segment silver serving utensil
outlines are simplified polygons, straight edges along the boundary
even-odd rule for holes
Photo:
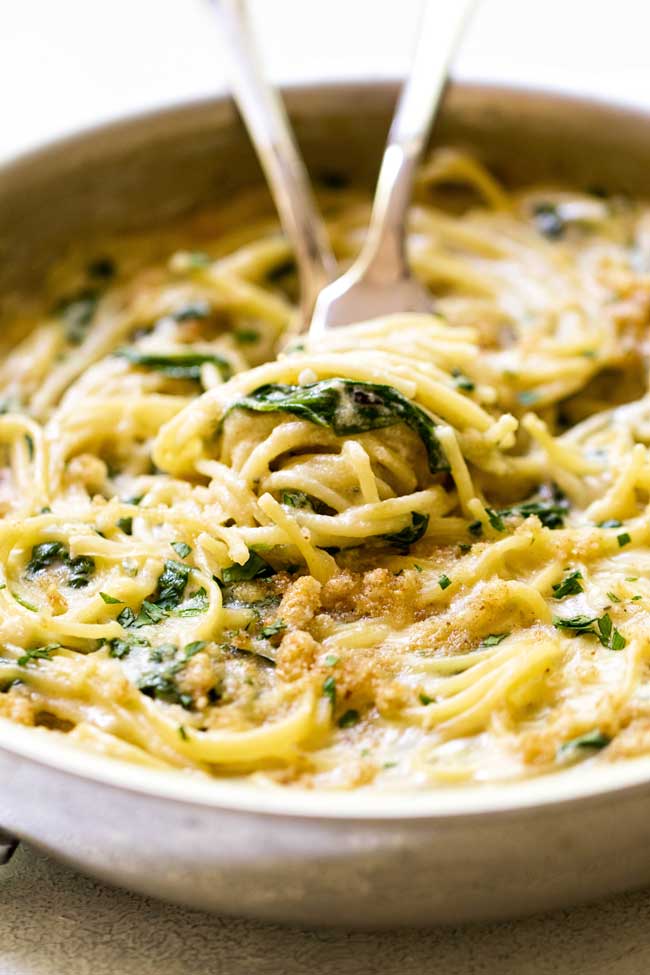
[[[330,247],[326,229],[313,195],[309,179],[281,99],[265,76],[250,27],[245,0],[212,0],[225,42],[225,51],[229,64],[229,74],[234,96],[268,182],[285,233],[295,253],[300,287],[300,309],[302,322],[309,323],[317,297],[321,290],[336,274],[336,262]]]
[[[413,66],[398,103],[382,161],[367,239],[357,260],[347,272],[335,280],[336,262],[281,100],[264,75],[248,22],[245,0],[213,0],[225,40],[233,92],[270,187],[285,232],[295,252],[300,284],[302,329],[317,337],[328,329],[399,311],[431,311],[431,296],[411,276],[405,249],[406,219],[415,169],[425,146],[447,75],[448,66],[475,0],[424,0],[417,46]]]
[[[391,126],[379,174],[368,234],[359,256],[347,272],[323,289],[317,299],[309,331],[312,337],[318,337],[326,330],[396,312],[433,310],[430,294],[412,277],[406,254],[406,221],[415,171],[425,147],[447,76],[448,67],[472,8],[477,0],[424,0],[416,50],[410,74],[402,91]]]

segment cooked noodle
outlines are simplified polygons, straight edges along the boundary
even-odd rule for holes
[[[317,346],[301,335],[286,342],[295,316],[296,280],[288,246],[255,195],[150,241],[112,242],[87,269],[72,259],[54,272],[44,313],[7,323],[0,423],[0,715],[94,751],[146,765],[325,788],[433,786],[530,776],[588,759],[599,762],[650,752],[650,399],[647,392],[648,325],[650,320],[650,209],[616,195],[542,187],[509,193],[469,156],[443,149],[421,171],[410,227],[411,264],[435,297],[435,315],[402,314],[335,331]],[[323,192],[333,247],[343,263],[357,253],[369,215],[366,196],[348,188]]]

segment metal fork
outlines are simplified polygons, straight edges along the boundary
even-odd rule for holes
[[[359,256],[346,273],[332,282],[336,266],[305,170],[280,99],[264,77],[247,23],[245,0],[213,0],[227,42],[232,88],[270,186],[282,224],[296,254],[301,292],[301,332],[309,328],[310,337],[320,337],[326,330],[396,312],[432,310],[432,297],[411,275],[406,253],[406,217],[411,196],[414,173],[425,146],[445,82],[450,61],[475,0],[424,0],[414,61],[397,106],[382,161],[368,234]]]

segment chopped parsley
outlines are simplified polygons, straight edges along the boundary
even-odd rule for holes
[[[124,517],[117,520],[116,526],[121,530],[127,535],[132,535],[133,523],[133,517]]]
[[[274,574],[274,571],[271,565],[263,559],[255,552],[251,550],[248,560],[242,565],[235,563],[229,567],[224,569],[222,573],[223,582],[227,584],[242,581],[248,581],[257,578],[265,578]]]
[[[281,618],[265,626],[260,630],[260,635],[264,638],[269,639],[281,633],[286,629],[287,625]]]
[[[556,628],[569,630],[575,635],[595,635],[604,647],[617,651],[624,649],[626,645],[626,640],[620,632],[614,627],[610,615],[606,613],[599,617],[591,617],[584,615],[580,615],[570,618],[553,617],[553,624]]]
[[[40,543],[32,548],[31,557],[26,568],[26,578],[32,578],[45,569],[50,567],[57,562],[61,562],[69,571],[68,585],[74,588],[81,588],[86,586],[95,570],[95,562],[91,557],[82,555],[71,559],[67,549],[61,542],[54,541]]]
[[[181,542],[176,541],[170,543],[172,548],[174,549],[180,558],[186,558],[192,552],[192,548],[185,542],[181,541]]]
[[[571,595],[576,595],[584,591],[582,584],[583,577],[580,570],[575,570],[565,577],[565,579],[560,583],[553,584],[552,588],[553,592],[553,598],[559,600]]]
[[[53,643],[46,646],[43,646],[28,650],[17,660],[17,665],[21,667],[26,667],[32,661],[42,659],[50,659],[54,652],[62,646],[58,643]]]
[[[617,540],[619,547],[623,547],[631,542],[631,536],[626,532],[617,535]]]
[[[438,584],[441,589],[444,590],[453,584],[447,575],[443,574],[438,578]]]
[[[608,746],[612,739],[598,729],[595,729],[570,740],[562,744],[558,750],[558,757],[562,757],[568,753],[580,750],[600,750]]]
[[[119,604],[123,603],[123,601],[107,593],[100,591],[99,595],[106,604]]]
[[[510,631],[501,633],[490,634],[483,638],[480,644],[481,647],[490,647],[498,645],[506,638],[510,635]]]
[[[325,665],[331,667],[335,666],[339,662],[339,658],[333,654],[328,654],[324,660]]]
[[[434,703],[434,698],[432,698],[422,691],[419,695],[419,699],[422,705],[427,706]]]
[[[501,514],[486,506],[485,510],[490,524],[493,529],[499,532],[505,532],[505,525]]]
[[[360,720],[360,715],[358,711],[354,709],[349,709],[338,719],[338,726],[343,729],[353,726]]]
[[[379,536],[384,540],[398,549],[404,554],[407,554],[411,545],[421,539],[426,532],[429,522],[429,515],[413,511],[411,514],[411,524],[400,531],[390,534]]]
[[[330,699],[332,707],[334,707],[336,700],[336,682],[333,676],[329,675],[324,681],[322,686],[323,694]]]
[[[258,342],[260,338],[259,332],[251,329],[238,329],[233,332],[233,336],[238,343],[243,344],[253,344]]]

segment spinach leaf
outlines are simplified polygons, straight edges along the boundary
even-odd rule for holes
[[[411,524],[400,531],[392,534],[388,534],[379,536],[405,554],[409,552],[409,547],[420,539],[426,532],[429,522],[429,515],[416,512],[411,512]]]
[[[199,381],[201,377],[201,366],[206,363],[214,364],[219,370],[223,379],[226,380],[232,376],[232,368],[229,362],[221,356],[215,353],[209,353],[176,351],[165,353],[150,353],[131,347],[125,347],[117,350],[114,354],[129,361],[132,365],[157,371],[171,378]]]
[[[418,435],[426,448],[431,473],[445,472],[451,469],[435,433],[435,424],[432,418],[393,387],[367,382],[334,378],[302,386],[297,385],[269,384],[262,386],[233,404],[228,412],[235,409],[245,409],[257,412],[287,412],[322,427],[330,427],[337,436],[343,437],[404,423]]]

